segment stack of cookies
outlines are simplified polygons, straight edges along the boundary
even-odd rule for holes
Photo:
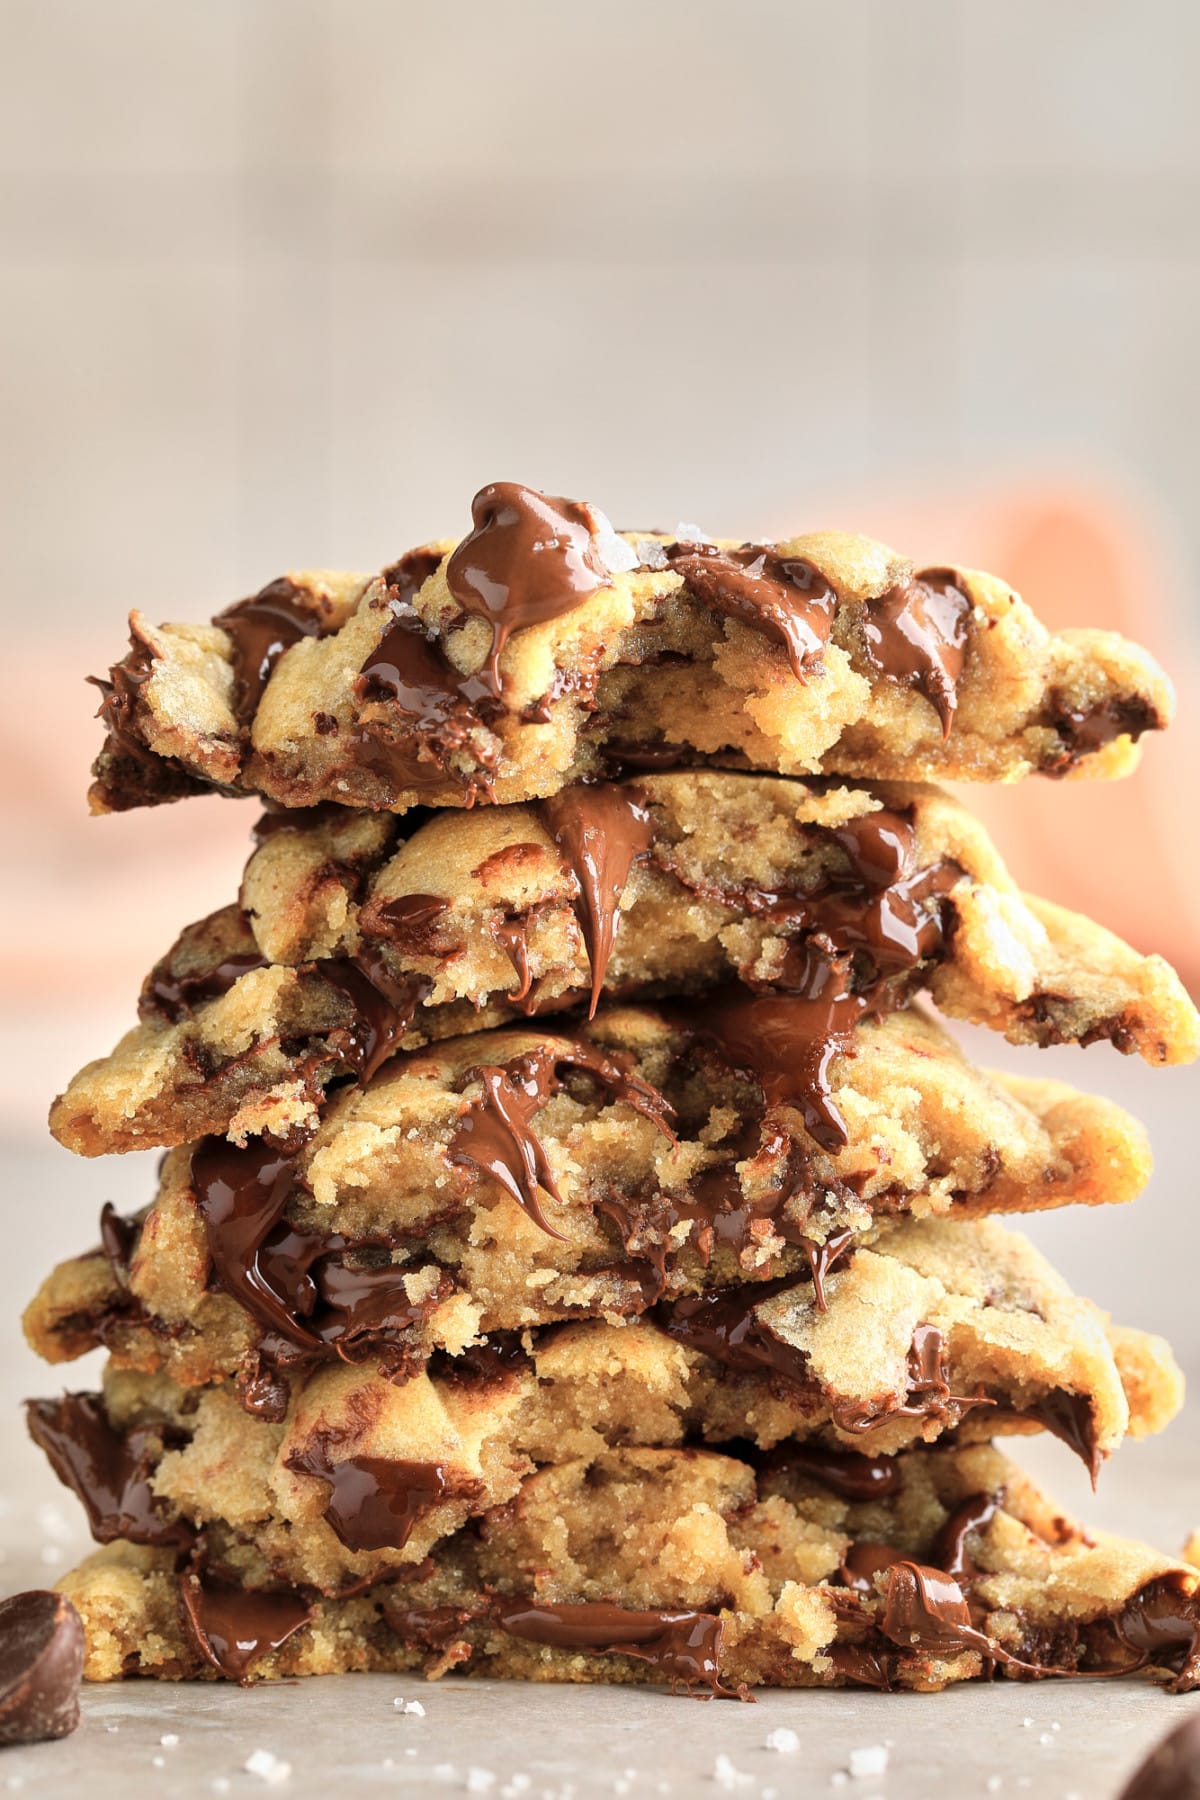
[[[415,549],[377,575],[293,574],[201,626],[132,624],[132,649],[105,680],[92,806],[100,813],[216,790],[260,799],[254,849],[229,906],[185,928],[145,978],[136,1026],[54,1103],[53,1134],[83,1156],[161,1149],[157,1194],[136,1218],[104,1210],[99,1246],[56,1268],[26,1314],[30,1342],[52,1363],[107,1349],[103,1390],[30,1403],[30,1431],[84,1505],[99,1549],[61,1584],[83,1617],[89,1675],[269,1677],[365,1669],[663,1683],[699,1694],[744,1694],[755,1684],[933,1689],[965,1679],[1154,1671],[1180,1688],[1200,1680],[1200,1569],[1071,1523],[992,1443],[1048,1430],[1095,1471],[1126,1437],[1159,1430],[1179,1407],[1181,1380],[1167,1346],[1080,1299],[1001,1214],[1132,1200],[1150,1170],[1144,1133],[1120,1108],[1056,1082],[977,1069],[927,1007],[1031,1046],[1106,1041],[1161,1065],[1197,1055],[1198,1016],[1170,968],[1015,883],[976,819],[930,781],[1122,776],[1170,713],[1170,687],[1146,654],[1106,632],[1049,633],[1001,580],[957,568],[915,570],[880,544],[831,532],[769,545],[714,543],[698,530],[617,534],[594,506],[497,483],[477,494],[468,536]]]

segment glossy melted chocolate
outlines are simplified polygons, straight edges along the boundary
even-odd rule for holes
[[[592,972],[589,1017],[594,1015],[601,994],[614,943],[621,898],[634,861],[646,854],[654,838],[654,827],[642,793],[636,786],[600,782],[576,784],[538,803],[537,810],[577,886],[576,909]]]
[[[926,570],[866,603],[862,622],[868,660],[876,671],[899,685],[918,688],[937,710],[944,738],[949,736],[957,706],[957,691],[965,660],[972,603],[960,584],[961,578],[951,569]]]
[[[385,1548],[404,1548],[419,1520],[449,1499],[473,1498],[482,1491],[481,1484],[448,1471],[443,1463],[363,1456],[333,1457],[339,1442],[333,1433],[316,1433],[304,1447],[287,1457],[288,1468],[316,1477],[326,1485],[329,1495],[324,1514],[340,1541],[351,1551],[373,1551]]]
[[[42,1449],[59,1479],[77,1495],[85,1510],[93,1538],[103,1545],[121,1539],[144,1545],[181,1547],[189,1543],[193,1534],[187,1524],[167,1520],[150,1484],[152,1430],[139,1428],[126,1433],[117,1432],[108,1421],[100,1394],[65,1394],[61,1399],[27,1402],[27,1424],[31,1438]]]
[[[213,624],[224,631],[231,639],[236,717],[244,729],[252,722],[271,674],[282,653],[304,637],[325,635],[328,628],[304,591],[286,576],[270,583],[257,594],[230,607],[213,618]]]
[[[731,1690],[719,1680],[723,1625],[718,1615],[689,1610],[634,1611],[600,1602],[573,1605],[500,1600],[495,1602],[496,1622],[505,1634],[532,1642],[569,1650],[630,1656],[645,1662],[669,1680],[674,1691],[681,1687],[690,1693],[701,1687],[709,1696],[749,1699],[746,1689]]]
[[[186,1573],[180,1579],[181,1616],[191,1639],[204,1659],[225,1677],[246,1685],[254,1662],[278,1649],[311,1619],[315,1610],[311,1602],[296,1590],[262,1591],[245,1588],[209,1571]]]
[[[773,547],[755,544],[722,550],[710,545],[676,543],[665,548],[669,565],[681,576],[688,592],[704,605],[735,618],[782,645],[797,679],[806,680],[821,664],[837,604],[837,594],[813,564],[801,558],[781,557]]]

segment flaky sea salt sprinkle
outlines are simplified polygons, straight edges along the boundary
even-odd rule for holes
[[[797,1733],[789,1727],[779,1727],[772,1730],[765,1739],[765,1747],[770,1750],[783,1753],[793,1753],[798,1750],[800,1741]]]
[[[886,1770],[888,1763],[888,1751],[884,1745],[875,1745],[852,1750],[849,1756],[849,1773],[853,1778],[860,1779],[883,1774]]]
[[[287,1781],[291,1774],[291,1765],[267,1749],[256,1749],[246,1760],[243,1767],[246,1772],[257,1776],[268,1784],[279,1785]]]

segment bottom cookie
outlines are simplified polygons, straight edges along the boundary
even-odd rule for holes
[[[913,1449],[896,1458],[816,1457],[800,1446],[751,1462],[701,1449],[624,1449],[544,1468],[526,1480],[514,1500],[494,1508],[389,1582],[331,1597],[273,1583],[247,1588],[202,1555],[113,1542],[59,1583],[85,1623],[88,1677],[230,1678],[242,1681],[362,1670],[448,1672],[567,1682],[658,1682],[699,1695],[743,1695],[749,1687],[856,1685],[933,1691],[970,1678],[1121,1675],[1147,1669],[1181,1692],[1200,1684],[1200,1571],[1128,1540],[1084,1532],[992,1447]]]

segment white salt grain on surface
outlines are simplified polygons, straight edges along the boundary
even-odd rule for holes
[[[291,1765],[268,1750],[259,1748],[252,1752],[243,1765],[245,1772],[255,1775],[267,1783],[273,1785],[281,1785],[289,1779],[291,1774]]]
[[[721,1752],[716,1759],[711,1778],[727,1791],[732,1791],[753,1785],[754,1776],[737,1770],[728,1756]]]
[[[860,1779],[883,1774],[886,1770],[888,1763],[888,1750],[882,1745],[875,1745],[851,1750],[849,1757],[849,1774],[856,1779]]]
[[[468,1792],[473,1793],[487,1793],[495,1786],[497,1779],[496,1775],[493,1771],[472,1765],[467,1771],[465,1784]]]
[[[792,1753],[798,1751],[800,1742],[798,1734],[790,1728],[784,1727],[777,1727],[766,1736],[765,1747],[770,1750],[783,1753]]]
[[[161,1736],[159,1741],[162,1746],[170,1748],[178,1745],[180,1740],[178,1734],[172,1733],[168,1733]]]

